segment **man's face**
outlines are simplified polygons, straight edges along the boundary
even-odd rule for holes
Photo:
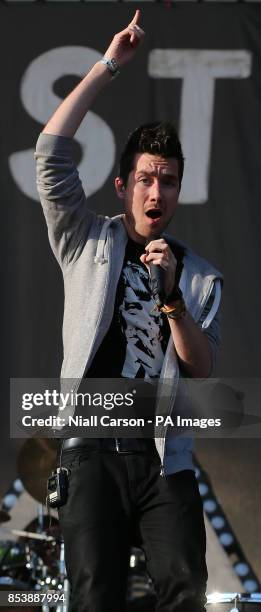
[[[126,188],[120,191],[120,179],[116,179],[115,184],[119,195],[124,199],[125,211],[124,222],[129,236],[134,240],[141,243],[156,236],[160,236],[168,224],[172,217],[177,206],[180,186],[179,181],[179,164],[177,159],[173,158],[165,158],[147,153],[135,154],[134,163],[134,167],[129,175]]]

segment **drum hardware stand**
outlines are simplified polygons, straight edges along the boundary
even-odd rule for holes
[[[43,581],[44,581],[47,575],[47,566],[43,565],[42,568],[42,575],[41,577]],[[48,605],[47,604],[43,604],[41,608],[42,612],[49,612],[50,609]]]
[[[38,524],[38,530],[40,533],[44,531],[44,508],[43,504],[38,504],[37,506]]]
[[[65,563],[64,550],[64,541],[62,538],[61,540],[60,558],[59,561],[59,571],[61,584],[63,585],[63,590],[65,597],[65,603],[59,604],[56,609],[56,612],[68,612],[69,608],[69,603],[70,589],[69,582],[67,576]]]
[[[238,594],[236,594],[235,597],[234,603],[234,607],[232,608],[230,612],[239,612],[239,611],[237,607],[237,602],[239,597],[240,599],[240,595]]]

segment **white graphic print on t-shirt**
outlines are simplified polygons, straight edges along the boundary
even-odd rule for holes
[[[121,376],[132,378],[137,377],[142,378],[154,378],[159,376],[164,358],[163,343],[163,321],[162,314],[155,309],[155,303],[151,295],[149,280],[149,274],[142,266],[137,264],[132,261],[127,260],[122,272],[122,280],[124,287],[123,300],[119,307],[120,318],[123,332],[126,339],[126,354]]]

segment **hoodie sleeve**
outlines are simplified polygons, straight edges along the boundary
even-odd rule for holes
[[[37,142],[35,155],[36,163],[36,174],[37,186],[47,225],[50,244],[57,260],[62,267],[79,256],[87,239],[92,223],[97,217],[94,212],[88,210],[86,197],[79,176],[78,171],[72,157],[72,139],[65,137],[41,133]]]

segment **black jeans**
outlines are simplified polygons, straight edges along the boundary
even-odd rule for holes
[[[153,580],[157,596],[157,612],[204,612],[205,594],[207,575],[205,560],[205,532],[201,500],[194,472],[187,470],[165,477],[160,475],[160,462],[157,452],[146,454],[123,454],[76,449],[63,452],[62,464],[69,469],[69,494],[67,503],[59,511],[60,524],[64,538],[66,566],[71,587],[71,601],[70,612],[124,612],[126,608],[126,588],[131,545],[139,546],[144,549],[148,571]]]

